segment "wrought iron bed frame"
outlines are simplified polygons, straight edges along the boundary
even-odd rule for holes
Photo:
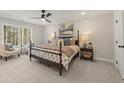
[[[59,68],[59,74],[61,76],[62,74],[63,65],[62,65],[62,43],[60,42],[60,47],[59,48],[60,50],[59,50],[59,53],[49,52],[50,51],[40,50],[40,49],[35,49],[35,48],[33,48],[30,46],[30,53],[29,56],[30,56],[30,61],[31,61],[31,58],[34,58],[40,60],[41,62],[44,62],[56,66]],[[53,62],[46,59],[42,58],[35,55],[31,54],[31,50],[34,49],[34,50],[42,51],[42,52],[51,53],[51,54],[59,55],[60,61],[59,63]],[[77,40],[75,41],[75,45],[79,46],[79,31],[77,32]],[[64,38],[67,38],[67,37],[64,37]],[[30,45],[31,45],[31,44]],[[79,54],[79,53],[78,53]],[[77,54],[76,55],[77,55]]]

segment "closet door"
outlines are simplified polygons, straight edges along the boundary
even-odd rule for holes
[[[120,12],[122,11],[115,11],[114,14],[114,55],[116,56],[114,56],[116,68],[119,69],[120,56],[119,51],[120,51],[118,47],[119,45],[120,40],[119,42],[120,39],[119,37],[120,33],[120,29],[121,31],[120,27],[121,29],[120,24]]]
[[[121,14],[120,20],[121,18],[120,23],[121,21],[120,27],[121,27],[119,35],[119,45],[118,45],[120,57],[119,62],[119,66],[121,73],[121,74],[124,79],[124,11],[121,11],[120,15]]]
[[[123,79],[124,77],[124,47],[123,49],[124,43],[124,11],[115,11],[114,14],[114,41],[115,55],[115,63],[117,68],[121,74]]]

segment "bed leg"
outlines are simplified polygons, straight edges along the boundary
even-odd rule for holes
[[[30,62],[31,60],[31,53],[30,55]]]
[[[59,74],[61,77],[62,73],[62,65],[60,63],[60,70]]]
[[[7,57],[5,57],[5,61],[7,61]]]
[[[80,56],[80,52],[78,52],[77,55],[78,58]]]
[[[30,60],[31,62],[31,46],[30,48],[30,55],[29,53]]]
[[[18,59],[20,56],[20,54],[18,54]]]

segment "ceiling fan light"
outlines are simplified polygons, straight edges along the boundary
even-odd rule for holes
[[[47,20],[43,18],[40,20],[45,21]]]

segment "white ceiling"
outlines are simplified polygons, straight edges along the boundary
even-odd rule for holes
[[[101,15],[108,14],[108,13],[112,13],[112,11],[108,10],[85,10],[87,11],[83,10],[48,10],[47,12],[53,13],[51,14],[53,15],[47,18],[53,22],[51,23],[60,23],[68,21],[72,21],[81,19],[85,18],[90,17]],[[41,21],[43,20],[37,19],[32,19],[29,17],[40,17],[41,13],[41,11],[39,10],[0,10],[0,17],[8,18],[11,19],[15,20],[22,21],[29,23],[37,24],[39,25],[43,25],[45,24]],[[87,14],[85,15],[81,15],[81,12],[85,12]],[[50,24],[48,23],[46,22],[46,24]]]

